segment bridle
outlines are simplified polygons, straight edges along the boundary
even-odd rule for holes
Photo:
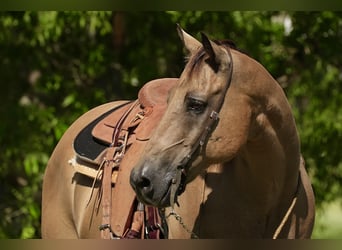
[[[229,47],[224,46],[228,54],[230,65],[228,72],[228,79],[220,96],[218,100],[207,118],[205,122],[205,127],[193,145],[192,144],[191,150],[181,161],[177,167],[178,171],[176,175],[173,179],[171,184],[171,188],[170,203],[173,210],[173,208],[175,203],[177,203],[177,196],[184,192],[186,184],[186,178],[190,168],[189,164],[195,153],[200,150],[205,143],[213,129],[216,125],[219,120],[219,113],[222,107],[228,90],[231,84],[233,72],[233,64],[232,55]]]

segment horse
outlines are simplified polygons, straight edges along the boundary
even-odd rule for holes
[[[146,123],[137,126],[147,127],[148,135],[143,141],[144,146],[133,148],[138,142],[134,141],[124,157],[128,170],[122,170],[120,183],[115,183],[113,190],[119,190],[123,185],[125,191],[112,197],[111,203],[116,209],[110,210],[115,214],[125,203],[125,195],[135,195],[139,204],[157,208],[159,217],[167,229],[167,238],[173,239],[202,238],[210,239],[219,238],[310,238],[313,229],[315,214],[314,195],[301,153],[299,137],[290,105],[282,88],[261,64],[236,48],[231,42],[211,40],[201,32],[201,42],[177,26],[178,32],[184,46],[188,53],[188,60],[183,71],[178,79],[161,79],[163,86],[170,85],[164,96],[165,107],[158,113],[157,122]],[[75,138],[88,124],[97,122],[111,112],[127,105],[127,101],[118,101],[105,104],[88,111],[73,123],[60,140],[50,158],[44,176],[42,202],[42,238],[97,238],[101,237],[98,227],[103,219],[104,210],[98,209],[105,195],[101,182],[97,181],[100,167],[93,178],[79,172],[71,166],[88,166],[92,163],[75,158]],[[132,110],[136,104],[129,104],[128,112]],[[93,193],[100,194],[97,200]],[[125,116],[126,112],[121,112],[120,117]]]

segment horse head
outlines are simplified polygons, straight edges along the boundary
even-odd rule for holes
[[[178,33],[189,54],[189,59],[179,79],[179,83],[173,90],[169,97],[167,110],[146,146],[145,154],[132,171],[130,181],[140,200],[148,204],[160,207],[172,205],[178,195],[184,190],[186,183],[194,179],[204,169],[208,162],[227,160],[232,156],[232,152],[228,153],[216,149],[221,145],[222,135],[212,135],[213,130],[216,130],[223,125],[219,117],[219,112],[227,94],[227,90],[232,79],[232,56],[228,47],[211,41],[202,33],[202,41],[200,42],[178,27]],[[208,144],[215,144],[210,148]]]

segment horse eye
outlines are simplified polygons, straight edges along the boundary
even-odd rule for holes
[[[207,105],[207,103],[201,100],[190,97],[187,97],[186,101],[186,105],[187,111],[189,111],[195,114],[199,114],[203,113]]]

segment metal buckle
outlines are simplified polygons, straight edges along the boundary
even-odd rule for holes
[[[210,118],[214,120],[218,120],[219,118],[219,113],[215,111],[212,111],[210,115]]]

